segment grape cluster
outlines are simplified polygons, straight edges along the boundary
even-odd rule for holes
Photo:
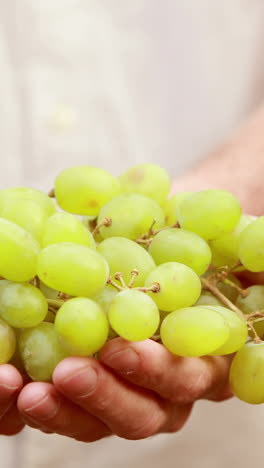
[[[170,180],[165,170],[153,164],[142,164],[128,170],[117,179],[102,169],[86,166],[66,169],[57,176],[54,187],[48,195],[32,188],[12,188],[0,191],[0,364],[10,362],[22,371],[26,371],[32,380],[50,381],[56,365],[67,356],[96,356],[107,340],[120,336],[129,341],[152,339],[161,343],[174,355],[186,357],[235,354],[230,371],[230,381],[233,391],[242,400],[255,404],[264,403],[264,285],[254,285],[244,290],[235,273],[241,271],[260,272],[264,270],[264,217],[255,218],[241,213],[240,203],[232,193],[222,190],[207,190],[195,193],[185,192],[169,197]]]

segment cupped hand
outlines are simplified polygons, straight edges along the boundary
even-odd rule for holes
[[[23,385],[23,381],[22,377],[15,367],[9,364],[5,364],[0,366],[0,435],[5,435],[9,436],[14,435],[20,432],[24,426],[24,424],[17,408],[17,398],[21,390]]]
[[[31,383],[24,387],[18,399],[18,407],[25,422],[29,425],[45,432],[57,433],[86,442],[91,442],[113,434],[128,439],[143,439],[158,433],[178,431],[185,423],[190,413],[194,401],[203,398],[219,401],[231,396],[228,384],[228,372],[231,358],[217,357],[191,358],[181,358],[173,356],[160,344],[151,340],[137,343],[127,342],[119,337],[107,343],[100,353],[100,359],[71,357],[59,364],[54,373],[53,384],[41,383]]]

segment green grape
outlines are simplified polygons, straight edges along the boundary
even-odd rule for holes
[[[15,328],[27,328],[36,326],[44,320],[48,311],[48,305],[45,297],[39,289],[28,283],[16,283],[9,281],[2,281],[0,289],[0,317],[11,326]]]
[[[216,355],[224,355],[233,353],[237,351],[244,345],[247,340],[248,336],[248,330],[246,321],[233,311],[225,307],[221,306],[206,306],[210,309],[220,313],[228,325],[230,330],[229,336],[226,342],[219,348],[209,354]]]
[[[82,215],[96,216],[99,214],[101,207],[111,199],[120,193],[120,185],[118,180],[109,173],[99,168],[87,166],[78,166],[69,168],[61,172],[57,177],[55,183],[55,192],[58,203],[62,209],[71,213]]]
[[[160,204],[165,200],[168,195],[170,188],[170,180],[169,176],[165,170],[158,165],[150,164],[141,164],[126,170],[119,178],[120,183],[122,192],[133,193],[139,193],[153,199]]]
[[[39,281],[39,288],[40,290],[47,299],[51,299],[56,300],[60,299],[60,293],[59,291],[52,288],[51,288],[41,281]]]
[[[111,303],[109,310],[109,320],[112,327],[117,333],[120,336],[131,341],[141,341],[150,338],[156,331],[159,325],[160,318],[159,311],[154,301],[145,293],[134,289],[128,289],[117,294]]]
[[[32,198],[20,196],[20,193],[7,191],[7,192],[0,202],[1,209],[0,210],[0,216],[13,222],[27,231],[30,232],[35,239],[41,242],[43,232],[45,224],[48,219],[56,210],[55,206],[49,197],[46,194],[47,200],[43,200],[38,197]],[[47,203],[47,204],[43,202],[49,201],[51,204]]]
[[[230,383],[233,393],[241,400],[253,404],[259,404],[264,403],[264,342],[260,343],[248,342],[238,351],[233,360],[230,371]]]
[[[15,187],[7,189],[0,191],[0,215],[6,203],[11,200],[29,200],[34,201],[50,216],[56,211],[56,207],[54,201],[46,194],[38,190],[26,187]]]
[[[98,247],[98,251],[106,260],[110,268],[110,275],[113,276],[118,272],[122,272],[124,280],[128,284],[131,278],[131,272],[136,269],[139,273],[135,280],[134,287],[143,286],[147,276],[155,267],[154,261],[148,252],[138,244],[129,239],[121,237],[113,237],[103,241]]]
[[[234,275],[229,273],[226,279],[226,283],[225,280],[221,280],[217,281],[216,285],[220,292],[225,296],[232,302],[235,303],[236,300],[239,294],[239,292],[237,288],[231,284],[228,283],[228,281],[235,284],[237,287],[242,289],[242,285],[238,278]],[[212,271],[208,270],[208,272],[203,276],[206,277],[212,275]]]
[[[118,294],[118,290],[112,286],[111,285],[107,285],[95,296],[92,299],[102,307],[107,318],[108,318],[108,314],[110,305],[114,297]],[[116,332],[110,327],[109,329],[108,336],[109,338],[113,338],[117,336]]]
[[[230,233],[210,242],[210,246],[212,253],[212,264],[217,267],[225,266],[234,267],[238,263],[239,259],[239,237],[241,233],[247,226],[253,222],[252,216],[242,215],[238,224],[234,230]]]
[[[37,269],[37,273],[42,282],[52,288],[73,296],[93,296],[103,288],[107,281],[109,273],[109,268],[105,259],[95,251],[88,247],[82,245],[71,243],[60,243],[58,244],[53,244],[43,249],[39,255]]]
[[[247,295],[245,297],[241,295],[237,296],[236,304],[239,309],[246,314],[249,314],[255,312],[264,310],[264,285],[255,285],[250,287],[246,289]],[[262,339],[264,336],[264,317],[263,320],[259,320],[253,323],[254,328],[258,336]],[[249,336],[254,337],[253,331],[249,331]]]
[[[179,206],[185,198],[186,199],[190,194],[191,196],[191,192],[181,192],[177,193],[173,196],[165,201],[163,205],[162,205],[165,216],[165,224],[168,226],[173,226],[178,220],[178,210]]]
[[[173,229],[167,229],[158,233],[154,238],[149,248],[149,252],[154,259],[157,265],[168,262],[177,262],[185,264],[191,268],[200,276],[206,272],[211,262],[211,252],[207,243],[200,237],[194,233],[181,229],[171,228]]]
[[[91,233],[78,218],[71,214],[62,212],[58,212],[51,216],[48,220],[46,224],[43,232],[42,241],[42,245],[45,247],[49,245],[64,242],[70,242],[87,246],[91,248],[95,249],[95,242],[93,237]]]
[[[263,247],[264,241],[264,216],[257,219],[247,226],[242,232],[239,238],[239,256],[240,260],[245,267],[247,269],[253,272],[260,272],[264,270],[264,251]]]
[[[54,325],[50,323],[42,322],[42,323],[33,328],[22,331],[18,340],[19,350],[25,369],[30,378],[35,381],[51,381],[53,372],[58,363],[68,356],[67,354],[61,345],[58,338]]]
[[[237,297],[236,304],[239,309],[246,314],[250,314],[250,313],[259,311],[264,310],[264,285],[253,285],[255,286],[248,287],[246,290],[246,296],[240,295]]]
[[[95,295],[92,299],[101,306],[107,317],[110,305],[112,301],[118,293],[118,290],[112,286],[111,285],[107,285],[96,295]]]
[[[22,330],[17,329],[13,329],[13,331],[15,335],[16,346],[15,351],[11,358],[8,362],[12,365],[17,369],[18,369],[21,374],[25,374],[25,370],[23,361],[19,351],[19,347],[18,344],[19,338],[22,332]]]
[[[241,215],[241,208],[239,202],[232,193],[222,190],[207,190],[199,192],[193,193],[180,204],[178,211],[179,222],[181,227],[196,233],[206,240],[213,240],[219,238],[228,233],[232,232],[238,223]]]
[[[74,298],[65,302],[64,304],[57,313],[55,321],[55,328],[60,338],[61,343],[69,353],[73,355],[86,356],[92,355],[101,349],[107,340],[109,327],[108,321],[102,307],[94,301],[87,298]]]
[[[43,282],[39,280],[39,288],[40,290],[46,298],[46,299],[53,300],[61,300],[60,296],[60,292],[47,286]],[[44,321],[47,322],[54,323],[56,312],[49,309],[46,316],[45,317]]]
[[[0,276],[1,276],[12,281],[22,282],[31,280],[36,274],[37,266],[37,259],[40,249],[38,242],[32,237],[32,235],[19,226],[8,220],[0,218]]]
[[[154,220],[155,222],[154,229],[163,227],[165,222],[163,212],[160,206],[155,201],[140,194],[122,194],[111,200],[101,209],[98,220],[98,224],[102,223],[104,219],[109,217],[112,221],[111,226],[104,226],[100,228],[100,233],[104,239],[105,238],[116,236],[124,237],[135,240],[141,235],[147,233]]]
[[[202,292],[198,300],[195,304],[195,306],[205,306],[210,305],[223,306],[222,302],[218,299],[211,293],[208,291],[202,291]]]
[[[196,306],[180,309],[172,312],[163,320],[160,331],[163,345],[174,354],[179,356],[194,357],[203,356],[211,353],[216,349],[223,345],[227,340],[230,332],[228,324],[220,313],[203,306]]]
[[[235,287],[230,284],[224,282],[224,281],[221,281],[217,282],[217,287],[223,295],[227,297],[231,302],[235,303],[236,300],[239,294],[239,292]],[[227,282],[229,280],[240,288],[242,288],[242,287],[241,283],[237,277],[231,274],[229,274],[227,278]]]
[[[146,279],[145,284],[146,287],[150,287],[153,283],[158,283],[160,287],[160,292],[151,292],[149,293],[160,309],[164,311],[173,311],[173,310],[193,305],[199,298],[201,291],[201,283],[199,278],[196,273],[187,266],[176,262],[170,262],[160,265],[151,272]]]
[[[0,365],[7,363],[8,363],[13,356],[15,352],[16,346],[16,338],[14,330],[6,323],[2,320],[0,318]]]

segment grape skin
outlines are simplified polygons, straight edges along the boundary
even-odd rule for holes
[[[201,306],[214,305],[223,306],[222,302],[218,299],[211,293],[208,291],[203,291],[200,296],[198,300],[195,304],[195,306]]]
[[[26,200],[35,201],[38,205],[42,207],[49,216],[56,212],[56,207],[52,199],[46,194],[38,190],[26,187],[15,187],[6,189],[0,191],[0,215],[6,203],[10,200]]]
[[[196,273],[187,266],[176,262],[168,262],[157,267],[147,276],[144,286],[149,287],[155,283],[158,283],[160,287],[160,291],[155,293],[151,292],[148,293],[156,303],[159,308],[164,311],[173,311],[173,310],[193,305],[199,298],[201,291],[201,282]]]
[[[93,296],[105,286],[109,275],[109,267],[104,257],[88,247],[82,245],[71,243],[61,243],[57,244],[53,244],[43,249],[39,255],[37,269],[39,278],[47,285],[52,288],[63,292],[72,296]]]
[[[1,281],[0,292],[0,317],[11,326],[15,328],[27,328],[36,326],[44,320],[48,312],[48,305],[44,296],[40,290],[28,283],[16,283],[8,281]]]
[[[120,236],[135,240],[143,234],[147,233],[153,222],[155,219],[155,229],[162,228],[165,224],[165,220],[163,212],[160,206],[155,201],[140,194],[121,194],[104,205],[100,212],[98,219],[99,226],[103,222],[105,218],[110,218],[112,222],[111,226],[103,227],[100,228],[100,233],[104,239],[115,236],[115,237]]]
[[[247,226],[253,222],[253,220],[251,216],[242,215],[238,224],[234,230],[230,233],[210,242],[210,246],[212,253],[212,264],[217,267],[225,266],[229,266],[231,268],[235,266],[239,259],[239,238],[241,233]]]
[[[109,173],[99,168],[87,166],[79,166],[66,169],[59,174],[55,181],[55,192],[58,203],[62,209],[71,213],[75,214],[93,216],[97,216],[102,206],[112,198],[120,193],[120,185],[118,180]]]
[[[156,331],[159,325],[160,318],[159,311],[154,301],[147,295],[143,292],[137,290],[129,289],[121,292],[115,296],[110,305],[108,314],[110,323],[112,327],[117,333],[120,336],[131,341],[141,341],[150,338]]]
[[[156,266],[154,261],[148,252],[138,244],[129,239],[122,237],[112,237],[105,240],[98,246],[97,250],[106,260],[110,268],[110,275],[114,276],[116,272],[122,272],[124,280],[128,284],[131,278],[131,272],[136,269],[139,273],[135,280],[134,287],[143,286],[147,276]]]
[[[60,344],[55,329],[54,324],[43,322],[42,323],[32,328],[22,331],[18,340],[19,351],[26,371],[33,381],[51,381],[53,372],[58,363],[68,356],[67,354]]]
[[[211,251],[207,243],[200,237],[194,233],[181,229],[174,229],[167,229],[158,233],[154,238],[150,246],[149,251],[158,266],[159,264],[170,262],[177,262],[182,263],[190,267],[200,276],[206,272],[211,262]]]
[[[40,251],[40,247],[37,241],[33,237],[32,235],[19,226],[8,220],[0,218],[0,276],[12,281],[18,282],[29,281],[35,277],[37,272],[37,258]]]
[[[14,332],[12,328],[6,323],[2,320],[0,318],[0,365],[4,364],[9,362],[13,355],[14,355],[16,347],[16,337]]]
[[[165,222],[166,226],[171,226],[175,225],[178,220],[178,211],[179,207],[183,200],[187,198],[192,193],[190,192],[179,192],[164,202],[162,205],[165,217]]]
[[[238,223],[241,215],[241,208],[239,203],[232,193],[222,190],[206,190],[204,191],[194,193],[182,201],[178,210],[178,215],[180,226],[185,229],[196,233],[206,240],[213,240],[219,238],[228,233],[232,232]]]
[[[244,344],[247,340],[248,336],[248,330],[247,326],[246,321],[233,311],[225,307],[221,306],[208,306],[209,309],[219,312],[223,317],[228,325],[230,330],[230,333],[228,338],[224,344],[213,352],[212,355],[224,355],[233,353],[239,350]]]
[[[249,314],[255,312],[264,310],[264,285],[253,285],[255,286],[248,287],[246,291],[248,295],[244,297],[241,295],[237,296],[236,305],[240,310],[246,314]],[[264,317],[263,320],[258,321],[254,323],[254,328],[261,340],[264,336]],[[254,337],[252,331],[249,332],[251,337]]]
[[[60,338],[60,342],[70,355],[89,356],[100,350],[107,340],[109,329],[109,325],[104,311],[101,306],[91,299],[79,297],[67,300],[57,313],[55,321],[55,328]]]
[[[130,168],[119,177],[122,192],[133,193],[139,193],[153,199],[160,204],[165,200],[168,195],[170,188],[170,179],[168,174],[164,169],[157,165],[151,164],[141,164],[134,167]]]
[[[260,404],[264,402],[264,342],[257,344],[253,342],[249,342],[244,345],[237,353],[233,359],[230,371],[230,383],[233,393],[240,399],[245,402],[252,404]]]
[[[73,215],[68,213],[58,212],[51,216],[46,223],[45,227],[42,234],[42,246],[45,247],[49,245],[64,242],[69,242],[84,245],[94,249],[96,248],[94,239],[91,233],[82,223],[80,220]]]
[[[224,344],[228,339],[230,331],[228,325],[220,313],[203,306],[196,306],[180,309],[172,312],[165,317],[162,323],[160,331],[162,343],[166,348],[174,354],[184,357],[197,357],[210,354]]]
[[[264,251],[263,247],[264,241],[264,216],[257,219],[247,226],[242,232],[239,238],[239,256],[240,260],[247,270],[254,272],[260,272],[264,270]]]
[[[251,286],[246,289],[246,296],[239,295],[237,298],[236,303],[237,307],[241,310],[246,314],[249,314],[264,309],[264,285],[253,285],[255,286]]]

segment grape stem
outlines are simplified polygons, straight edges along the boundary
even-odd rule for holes
[[[215,285],[210,283],[211,282],[207,280],[209,279],[201,278],[202,283],[205,289],[207,289],[225,305],[234,312],[247,322],[247,326],[252,332],[254,336],[254,339],[255,343],[261,343],[262,341],[255,330],[253,322],[254,322],[254,317],[260,317],[260,316],[264,317],[264,313],[263,315],[259,312],[258,312],[251,314],[245,314],[226,297],[221,292]]]
[[[48,196],[51,198],[55,198],[55,191],[53,187],[48,193]]]
[[[263,342],[258,335],[256,331],[252,322],[253,321],[248,320],[247,323],[248,327],[252,332],[254,336],[254,342],[257,343],[261,343]]]
[[[133,288],[139,291],[146,292],[144,293],[151,292],[156,293],[160,292],[160,290],[161,288],[159,283],[156,282],[154,283],[149,287],[143,287]]]
[[[114,276],[114,277],[120,284],[113,280],[114,279],[110,276],[106,284],[110,284],[114,287],[119,291],[123,291],[127,289],[131,289],[133,287],[135,280],[139,273],[138,270],[133,270],[131,273],[131,279],[127,286],[123,278],[123,274],[121,272],[117,272]],[[140,291],[145,293],[150,292],[156,293],[160,291],[160,284],[156,282],[149,287],[136,287],[132,289],[139,291]]]
[[[201,278],[201,280],[203,287],[211,292],[216,297],[225,305],[230,309],[234,311],[237,314],[246,321],[246,317],[240,309],[236,306],[223,294],[221,292],[216,286],[212,284],[205,278]]]
[[[180,226],[179,222],[177,222],[173,225],[171,226],[167,226],[154,230],[153,227],[156,222],[154,219],[147,233],[144,234],[137,238],[136,241],[139,244],[145,244],[148,248],[152,242],[154,237],[160,232],[169,229],[176,228],[180,228]]]
[[[105,217],[94,229],[92,233],[94,237],[99,233],[101,227],[110,227],[112,224],[112,219],[109,217]]]
[[[157,335],[153,335],[151,338],[151,340],[158,342],[162,341],[161,340],[161,337],[158,333]]]
[[[135,270],[132,270],[131,274],[131,278],[128,284],[128,288],[132,288],[134,285],[136,279],[139,274],[139,271],[137,269],[133,269]]]
[[[235,289],[239,292],[241,296],[246,297],[248,296],[248,291],[245,289],[243,289],[236,284],[234,282],[227,278],[226,277],[223,281],[224,283],[229,285]]]
[[[127,288],[127,286],[124,280],[123,275],[121,272],[116,272],[114,278],[118,281],[119,281],[120,284],[122,288]]]
[[[118,283],[113,280],[111,276],[110,276],[107,281],[108,282],[106,283],[111,285],[119,291],[122,291],[127,288],[125,287],[123,287],[118,284]]]

